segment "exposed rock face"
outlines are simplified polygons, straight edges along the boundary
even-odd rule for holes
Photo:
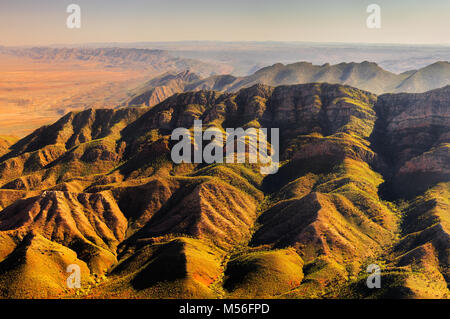
[[[232,93],[201,91],[177,94],[150,108],[128,108],[70,113],[51,126],[41,128],[12,146],[0,159],[0,291],[4,297],[33,296],[26,282],[42,292],[35,296],[70,296],[73,292],[65,288],[65,266],[78,263],[90,288],[84,292],[86,297],[130,297],[147,298],[170,297],[296,297],[448,297],[449,206],[449,118],[450,87],[421,94],[390,94],[380,96],[348,86],[319,83],[301,85],[272,87],[260,84]],[[175,164],[170,160],[172,130],[179,127],[192,128],[195,119],[222,131],[226,128],[279,128],[281,166],[276,174],[263,176],[256,164]],[[373,261],[383,266],[385,288],[368,292],[359,274]],[[48,265],[49,270],[39,269],[45,276],[38,279],[35,264]],[[194,75],[185,72],[186,79]],[[223,83],[235,81],[229,77]]]
[[[384,156],[392,170],[390,173],[394,175],[393,180],[393,191],[403,195],[414,196],[424,191],[430,186],[440,181],[448,181],[449,175],[448,144],[450,137],[450,111],[449,107],[450,91],[450,86],[421,94],[406,94],[384,95],[379,97],[376,110],[379,115],[373,138],[380,152]],[[411,191],[407,186],[407,180],[413,181],[415,177],[421,180],[420,187],[414,184]]]

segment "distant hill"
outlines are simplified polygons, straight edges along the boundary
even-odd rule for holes
[[[393,92],[406,92],[419,93],[431,90],[438,88],[443,87],[450,84],[450,63],[441,61],[430,65],[418,70],[406,72],[401,75],[408,75],[396,88]]]
[[[130,105],[155,105],[162,101],[173,94],[183,92],[185,89],[187,84],[201,80],[201,77],[196,74],[189,71],[185,71],[178,74],[166,73],[151,80],[145,83],[142,87],[137,89],[138,92],[142,92],[135,95],[128,103]],[[148,90],[149,86],[153,89]]]
[[[52,63],[87,63],[96,64],[104,68],[113,68],[138,69],[155,74],[159,74],[168,70],[175,71],[190,69],[204,76],[208,76],[214,73],[221,74],[230,68],[221,69],[221,65],[185,58],[180,58],[172,55],[168,52],[163,50],[157,50],[113,47],[109,48],[61,48],[39,47],[26,48],[6,47],[0,47],[0,54],[8,55],[26,59],[30,59],[41,62]]]
[[[231,75],[217,75],[201,79],[195,79],[200,76],[192,75],[187,79],[184,72],[179,74],[170,73],[149,82],[145,91],[145,86],[140,90],[144,93],[137,94],[130,99],[128,105],[138,105],[143,104],[149,106],[155,105],[175,93],[203,90],[214,90],[230,92],[236,92],[242,88],[249,87],[258,83],[273,86],[299,84],[317,82],[343,84],[348,85],[379,94],[400,92],[419,93],[438,88],[450,84],[450,62],[438,62],[424,68],[399,74],[392,73],[383,69],[375,63],[365,61],[361,63],[348,63],[316,65],[306,62],[302,62],[285,65],[280,63],[260,69],[251,75],[242,77],[235,77]]]

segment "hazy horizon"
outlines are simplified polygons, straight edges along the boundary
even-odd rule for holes
[[[15,45],[4,44],[0,42],[0,46],[5,47],[30,48],[33,47],[53,47],[60,48],[81,47],[85,46],[90,47],[99,47],[106,46],[111,47],[115,46],[140,48],[139,46],[152,45],[189,44],[206,44],[210,43],[231,44],[259,44],[263,45],[278,44],[284,45],[289,44],[294,45],[337,46],[348,46],[389,47],[418,47],[427,48],[450,47],[450,43],[400,43],[394,42],[390,43],[376,42],[372,43],[368,42],[348,42],[306,41],[284,41],[272,40],[260,41],[246,40],[238,41],[216,40],[174,40],[172,41],[117,41],[95,42],[58,43],[27,44]]]
[[[38,2],[29,0],[1,1],[0,6],[0,36],[3,46],[45,46],[59,44],[76,45],[94,43],[112,43],[209,41],[226,42],[286,42],[358,44],[403,45],[450,45],[450,37],[448,33],[450,17],[450,2],[443,0],[431,0],[426,2],[418,0],[393,2],[385,0],[373,1],[363,1],[349,0],[339,1],[325,0],[314,3],[298,0],[265,1],[245,0],[216,1],[196,0],[191,1],[171,0],[164,1],[156,0],[132,0],[125,2],[114,0],[107,3],[100,1],[75,0],[67,1],[43,0]],[[81,7],[81,29],[67,29],[66,20],[69,15],[66,11],[67,6],[73,2]],[[369,15],[366,11],[368,4],[377,3],[381,9],[381,29],[368,29],[365,21]]]

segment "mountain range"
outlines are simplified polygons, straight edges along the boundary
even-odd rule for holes
[[[248,76],[237,77],[232,75],[216,75],[204,78],[190,71],[186,71],[179,73],[169,72],[153,79],[138,88],[131,99],[127,101],[128,105],[143,105],[152,106],[157,104],[175,93],[204,90],[214,90],[230,92],[236,92],[243,88],[252,86],[259,83],[273,86],[299,84],[318,82],[342,84],[348,85],[373,92],[377,94],[406,92],[411,93],[420,93],[445,86],[450,84],[450,63],[445,61],[435,63],[420,69],[408,71],[400,74],[396,74],[383,69],[375,63],[365,61],[361,63],[349,63],[314,65],[308,62],[302,62],[285,65],[279,63],[263,68]]]
[[[343,62],[362,62],[366,60],[375,62],[385,70],[396,73],[401,73],[411,70],[419,69],[438,61],[450,61],[450,50],[448,45],[409,45],[393,44],[331,43],[269,41],[260,42],[256,41],[238,41],[234,42],[212,41],[176,41],[174,42],[152,42],[110,43],[106,42],[98,43],[89,43],[74,45],[65,44],[52,46],[59,48],[70,47],[107,48],[111,47],[136,48],[159,50],[164,50],[177,57],[192,59],[227,65],[232,67],[232,74],[241,76],[251,74],[263,67],[277,63],[290,64],[299,61],[308,61],[318,65],[326,63],[335,64]]]
[[[427,85],[442,85],[437,74],[428,84],[428,68],[395,76],[371,63],[314,66],[300,63],[286,66],[276,65],[263,69],[248,77],[216,76],[205,79],[189,72],[166,75],[149,83],[153,92],[132,103],[145,106],[110,109],[91,109],[68,113],[52,125],[44,126],[18,141],[0,139],[0,296],[7,298],[312,298],[448,298],[450,277],[449,262],[450,238],[450,86],[421,93],[393,93],[380,95],[347,85],[324,83],[285,85],[290,81],[337,80],[371,86],[379,90],[389,87],[423,89]],[[262,175],[257,164],[248,163],[236,164],[174,164],[170,156],[173,145],[169,135],[177,127],[191,128],[198,118],[206,125],[222,131],[228,127],[259,128],[280,128],[280,168],[276,174]],[[381,289],[370,289],[366,286],[367,268],[371,263],[381,267]],[[67,288],[67,266],[72,264],[80,266],[82,289]],[[448,69],[448,62],[427,67],[439,71]],[[274,86],[258,83],[262,79],[284,85]]]

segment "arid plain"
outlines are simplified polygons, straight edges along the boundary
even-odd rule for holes
[[[39,61],[4,55],[0,57],[0,135],[14,135],[22,137],[39,127],[53,122],[68,111],[92,107],[114,107],[121,101],[126,100],[128,90],[133,88],[150,76],[152,72],[144,72],[134,69],[118,68],[109,68],[97,63],[86,62],[70,63],[57,63],[46,61]]]

